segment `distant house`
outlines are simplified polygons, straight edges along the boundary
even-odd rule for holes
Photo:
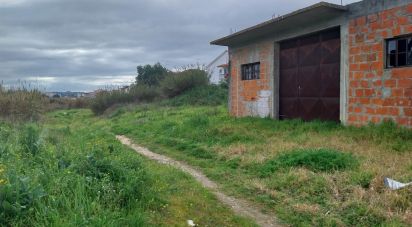
[[[210,82],[213,84],[218,84],[228,76],[228,52],[227,50],[222,53],[216,58],[208,65],[207,64],[206,69],[208,73],[210,78]]]
[[[270,20],[214,41],[214,45],[229,47],[230,83],[230,113],[239,117],[248,116],[271,117],[275,119],[331,120],[358,126],[391,120],[403,126],[412,128],[412,0],[364,0],[344,6],[322,2]]]
[[[128,86],[124,86],[119,89],[124,92],[129,92],[131,87],[130,85],[126,85]]]

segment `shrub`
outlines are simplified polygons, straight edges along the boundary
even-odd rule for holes
[[[130,95],[136,100],[141,101],[150,102],[154,100],[160,96],[160,94],[157,87],[152,86],[152,87],[146,85],[142,85],[138,84],[139,85],[133,85],[130,89]]]
[[[99,92],[96,96],[91,102],[90,106],[93,113],[97,115],[102,114],[103,114],[105,110],[112,106],[116,104],[123,103],[129,103],[135,101],[134,97],[129,93],[121,90],[112,90],[110,91],[103,91]]]
[[[283,168],[294,167],[304,167],[309,169],[313,171],[326,172],[332,172],[342,170],[346,170],[354,167],[358,165],[357,159],[351,154],[343,153],[338,151],[327,149],[300,149],[285,153],[280,155],[274,159],[267,161],[260,169],[262,177],[272,173],[279,169]]]
[[[71,99],[63,98],[49,98],[36,88],[33,88],[28,85],[22,84],[21,86],[6,90],[0,84],[0,118],[13,121],[36,121],[40,119],[45,112],[60,109],[84,108],[89,106],[89,100],[84,98]]]
[[[228,90],[224,87],[213,85],[209,85],[207,86],[197,87],[189,90],[180,95],[169,100],[167,100],[162,103],[163,105],[176,106],[190,105],[191,106],[216,106],[220,105],[227,104]]]
[[[74,99],[66,98],[50,98],[49,101],[48,110],[56,110],[67,109],[71,109],[88,108],[90,105],[90,99],[86,98],[78,98]]]
[[[220,105],[227,102],[227,90],[224,86],[208,85],[209,81],[207,73],[200,69],[190,69],[180,72],[170,73],[161,81],[159,86],[153,85],[149,85],[141,81],[136,84],[132,85],[128,91],[119,90],[103,91],[97,94],[95,98],[91,100],[90,105],[91,110],[97,115],[103,114],[109,108],[118,104],[122,104],[134,102],[152,102],[163,97],[171,98],[182,95],[182,97],[172,100],[163,102],[162,104],[175,106],[184,105]]]
[[[47,98],[39,91],[35,89],[30,89],[23,86],[18,88],[7,90],[3,89],[0,84],[0,117],[5,119],[16,120],[35,120],[39,119],[46,109],[48,102]]]
[[[130,90],[126,91],[122,90],[118,90],[102,91],[97,94],[95,98],[90,101],[90,107],[94,114],[97,115],[103,114],[106,110],[113,106],[120,104],[125,104],[135,102],[143,102],[141,101],[149,102],[153,101],[160,96],[157,87],[152,87],[145,85],[138,84],[140,85],[135,85],[131,86]]]
[[[190,89],[194,88],[208,85],[209,81],[208,77],[207,72],[199,69],[190,69],[182,72],[170,73],[160,84],[161,90],[166,97],[173,97],[177,96]]]

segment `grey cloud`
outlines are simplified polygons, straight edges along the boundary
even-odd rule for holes
[[[305,1],[297,0],[262,0],[250,1],[228,0],[212,0],[206,1],[194,0],[73,0],[0,0],[0,80],[10,84],[18,79],[31,81],[37,77],[49,90],[92,90],[102,86],[102,82],[122,84],[121,79],[134,78],[136,65],[154,63],[159,61],[169,67],[181,66],[193,63],[208,63],[225,48],[208,45],[210,41],[228,34],[231,28],[238,30],[269,19],[273,14],[284,14],[291,11],[318,2],[314,0]],[[330,1],[338,4],[339,0]]]

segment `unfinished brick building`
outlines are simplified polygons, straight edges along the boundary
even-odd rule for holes
[[[230,72],[231,81],[230,88],[230,113],[235,116],[250,116],[271,117],[277,119],[289,119],[300,118],[304,120],[312,120],[316,119],[340,121],[344,124],[363,125],[370,122],[377,123],[390,119],[403,126],[412,127],[412,0],[366,0],[344,6],[321,2],[314,5],[268,21],[212,42],[213,45],[229,46]]]

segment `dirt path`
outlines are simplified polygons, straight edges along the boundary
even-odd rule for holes
[[[138,153],[148,158],[156,161],[160,163],[169,165],[178,168],[187,173],[191,175],[206,188],[212,191],[213,193],[218,199],[220,201],[228,206],[238,215],[250,218],[255,221],[258,225],[267,227],[276,226],[281,226],[276,218],[273,216],[268,215],[261,212],[255,207],[248,202],[244,200],[238,199],[227,195],[221,192],[217,184],[206,177],[203,173],[184,163],[170,158],[166,156],[151,152],[151,151],[143,147],[141,147],[135,144],[128,138],[124,136],[116,136],[117,139],[123,144],[130,147]]]

